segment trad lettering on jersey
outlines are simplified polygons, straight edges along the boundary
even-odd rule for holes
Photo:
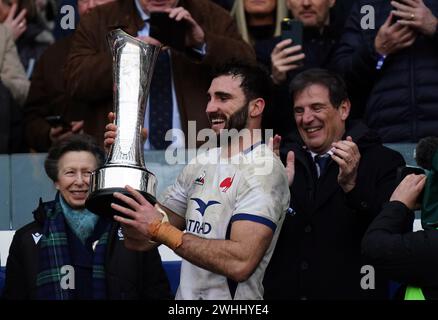
[[[191,232],[194,233],[206,235],[206,234],[210,233],[210,232],[212,228],[210,223],[204,222],[200,223],[199,221],[194,221],[196,220],[188,219],[186,223],[186,229]]]
[[[202,234],[205,235],[210,233],[212,229],[211,224],[210,224],[206,222],[202,222],[195,220],[191,219],[187,219],[186,223],[186,227],[187,231],[198,234]],[[198,198],[191,198],[192,201],[196,202],[197,206],[199,207],[194,210],[198,211],[201,216],[201,220],[205,214],[207,209],[211,206],[219,204],[220,205],[221,203],[217,201],[213,200],[207,201],[207,203],[205,203],[202,199]]]

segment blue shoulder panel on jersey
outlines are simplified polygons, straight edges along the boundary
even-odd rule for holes
[[[273,232],[275,232],[276,228],[277,227],[275,223],[268,219],[263,217],[249,214],[240,213],[232,216],[231,221],[232,222],[240,220],[246,220],[256,222],[263,224],[272,229]]]

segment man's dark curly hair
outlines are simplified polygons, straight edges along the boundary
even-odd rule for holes
[[[267,71],[262,65],[250,64],[242,61],[232,60],[226,64],[216,67],[212,77],[215,78],[222,76],[229,76],[241,78],[241,84],[240,86],[245,96],[247,102],[257,98],[263,98],[267,106],[271,104],[272,84],[271,79]]]
[[[309,69],[298,74],[291,82],[290,87],[290,93],[293,100],[297,94],[299,94],[312,85],[316,84],[321,85],[327,88],[329,92],[329,98],[332,105],[337,109],[344,101],[348,99],[347,87],[342,77],[339,75],[330,71],[323,69],[313,68],[315,69]]]

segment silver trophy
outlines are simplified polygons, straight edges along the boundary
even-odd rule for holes
[[[150,203],[155,204],[156,187],[157,181],[155,176],[145,168],[143,146],[141,135],[146,109],[146,102],[149,92],[150,84],[156,60],[160,51],[160,47],[147,44],[129,35],[120,29],[108,32],[107,39],[112,51],[113,59],[114,101],[115,123],[118,129],[115,141],[111,148],[106,162],[103,166],[92,173],[90,181],[90,192],[86,202],[86,207],[95,214],[106,216],[112,216],[120,213],[112,209],[110,203],[121,203],[112,196],[115,191],[131,196],[124,187],[129,185],[140,192]]]

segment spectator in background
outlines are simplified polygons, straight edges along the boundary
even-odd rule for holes
[[[68,56],[72,42],[72,34],[59,40],[44,52],[36,66],[32,79],[28,98],[25,107],[24,124],[25,136],[28,146],[33,150],[39,152],[47,152],[52,143],[76,133],[80,133],[83,128],[84,110],[88,107],[84,102],[72,99],[66,91],[64,83],[64,66]],[[77,5],[80,18],[90,12],[94,7],[114,1],[115,0],[80,0]],[[52,127],[45,117],[56,115],[62,116],[65,122],[69,123],[71,127],[62,126]]]
[[[362,249],[369,263],[376,267],[376,274],[383,273],[392,279],[404,285],[400,291],[399,299],[410,300],[438,300],[438,162],[438,137],[429,137],[421,139],[417,146],[417,162],[420,166],[419,153],[425,154],[424,168],[429,170],[427,176],[413,174],[406,176],[393,193],[390,200],[369,227],[362,243]],[[421,215],[423,231],[412,232],[413,221],[415,216],[414,211],[421,205]],[[421,197],[422,191],[425,194]]]
[[[265,274],[264,284],[265,290],[264,299],[330,299],[341,300],[350,299],[387,298],[388,283],[378,276],[374,290],[362,290],[361,285],[361,270],[362,264],[360,245],[362,237],[373,218],[380,212],[382,204],[388,200],[395,187],[397,168],[404,164],[402,156],[398,153],[383,146],[377,134],[358,121],[347,121],[351,107],[346,90],[346,86],[341,77],[320,69],[311,69],[298,74],[291,83],[291,90],[295,120],[301,139],[297,141],[286,141],[281,150],[283,159],[291,149],[295,155],[295,168],[291,166],[289,153],[286,161],[288,172],[295,172],[293,182],[290,186],[291,194],[290,206],[293,210],[286,217],[273,256]]]
[[[27,96],[29,88],[29,82],[26,77],[23,67],[19,59],[12,35],[6,26],[0,24],[0,153],[10,153],[23,151],[22,138],[22,106]]]
[[[288,13],[284,0],[266,0],[262,1],[254,0],[235,1],[231,14],[235,19],[239,30],[244,40],[254,46],[255,46],[258,41],[263,40],[271,39],[276,36],[279,36],[281,32],[281,22],[283,18],[287,17]]]
[[[401,0],[397,1],[377,0],[371,2],[375,12],[375,28],[362,29],[361,22],[366,20],[360,9],[365,5],[369,5],[370,1],[359,0],[355,2],[346,26],[336,57],[337,69],[341,71],[357,99],[366,101],[364,108],[356,111],[357,116],[363,115],[368,125],[379,132],[384,142],[415,142],[423,137],[436,134],[438,123],[438,91],[433,88],[438,87],[438,35],[437,31],[438,19],[438,2],[433,0]]]
[[[289,39],[283,40],[279,37],[264,43],[262,42],[256,48],[256,52],[257,56],[262,57],[262,62],[270,67],[273,81],[275,85],[275,102],[272,111],[265,119],[264,127],[273,128],[275,133],[285,136],[296,133],[293,118],[293,113],[290,107],[292,103],[288,88],[291,80],[300,72],[312,68],[331,68],[331,60],[340,36],[339,31],[332,24],[334,17],[331,13],[331,9],[335,4],[335,0],[285,0],[291,15],[303,24],[303,30],[302,45],[295,44]]]
[[[42,22],[46,25],[49,30],[54,30],[54,26],[55,12],[57,7],[56,2],[56,0],[35,0],[37,11]]]
[[[14,41],[21,36],[21,34],[25,31],[27,27],[27,22],[26,17],[27,9],[22,9],[17,15],[17,3],[13,2],[10,6],[5,0],[0,0],[0,22],[4,25],[9,29],[13,36]]]
[[[26,11],[26,27],[24,31],[16,40],[16,44],[20,59],[26,71],[27,77],[30,78],[32,74],[35,64],[46,48],[55,41],[51,32],[51,31],[42,18],[34,0],[15,0],[11,3],[17,3],[17,12],[21,12],[24,8]],[[13,7],[7,4],[5,7],[8,13]],[[5,0],[1,0],[5,5]]]
[[[14,43],[13,38],[9,30],[4,26],[0,24],[0,70],[1,80],[4,86],[6,86],[11,93],[14,100],[21,106],[24,104],[29,90],[29,82],[25,77],[23,67],[18,58],[16,47]]]
[[[188,138],[188,121],[196,121],[197,131],[207,127],[208,121],[203,111],[207,100],[206,93],[210,82],[210,72],[212,67],[232,59],[255,61],[254,54],[250,46],[242,40],[232,19],[226,11],[208,0],[167,0],[158,2],[147,0],[118,0],[106,6],[99,7],[83,18],[74,36],[65,72],[67,88],[72,97],[88,104],[84,118],[84,131],[99,138],[103,135],[106,122],[106,116],[113,108],[112,58],[106,40],[107,31],[114,28],[121,28],[131,35],[136,36],[148,43],[159,44],[151,33],[149,18],[152,11],[166,12],[170,20],[180,21],[187,26],[185,37],[181,36],[182,47],[173,47],[162,52],[155,67],[144,125],[149,131],[149,139],[145,145],[145,149],[164,149],[171,143],[163,138],[169,129],[182,129]],[[174,136],[173,147],[185,147],[184,138]],[[154,100],[154,104],[149,103],[153,99],[152,88],[164,98]]]
[[[103,164],[105,154],[90,137],[83,135],[74,135],[57,143],[50,149],[45,162],[46,173],[54,183],[58,192],[54,201],[40,203],[34,214],[35,221],[16,231],[10,249],[6,267],[6,279],[3,298],[10,299],[72,300],[107,299],[170,299],[169,285],[157,249],[144,253],[127,250],[124,246],[120,226],[110,219],[97,216],[85,209],[85,201],[87,197],[91,172]],[[63,288],[61,279],[66,273],[63,269],[66,265],[74,267],[74,277],[68,285],[74,285],[74,290]]]

